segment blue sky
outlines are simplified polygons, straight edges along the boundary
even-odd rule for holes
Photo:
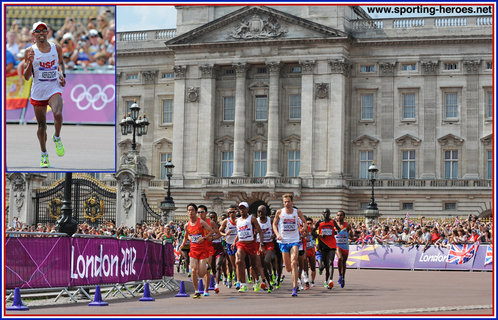
[[[116,18],[117,32],[130,31],[163,29],[176,28],[176,10],[174,6],[160,5],[125,6],[120,4],[116,10]],[[381,14],[375,15],[371,14],[372,18],[379,18],[400,17],[400,15],[379,15]],[[410,14],[406,13],[401,17],[430,16],[429,14]],[[404,3],[393,3],[393,5],[401,5]],[[367,9],[364,5],[363,9]],[[438,16],[443,14],[437,14]]]

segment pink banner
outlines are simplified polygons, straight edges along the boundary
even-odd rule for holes
[[[66,79],[67,83],[63,91],[62,97],[64,102],[63,111],[64,124],[115,124],[116,97],[115,74],[104,74],[68,73]],[[6,111],[6,118],[7,122],[26,122],[24,123],[36,122],[33,107],[29,102],[25,114],[11,110]],[[53,117],[52,112],[48,108],[47,117],[47,122],[53,122]]]

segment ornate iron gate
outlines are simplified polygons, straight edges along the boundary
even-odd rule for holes
[[[156,221],[160,223],[162,219],[162,213],[159,213],[155,211],[155,210],[151,208],[148,202],[147,197],[145,193],[142,193],[142,203],[144,207],[145,216],[144,214],[144,220],[148,225],[152,225]]]
[[[109,187],[103,183],[87,175],[73,175],[72,184],[72,216],[80,223],[86,222],[93,225],[102,223],[102,219],[109,220],[116,220],[116,192],[115,188]],[[55,223],[61,214],[62,203],[64,196],[64,178],[54,183],[52,186],[36,191],[35,198],[35,203],[36,223]]]

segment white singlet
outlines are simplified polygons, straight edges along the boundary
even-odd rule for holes
[[[32,47],[34,51],[33,72],[33,81],[31,89],[31,99],[39,101],[49,100],[51,96],[57,93],[62,93],[62,87],[59,82],[59,74],[58,70],[59,62],[58,56],[55,44],[50,43],[50,51],[46,53],[41,52],[35,43]]]
[[[298,230],[299,221],[298,223],[299,218],[297,209],[293,208],[292,213],[288,214],[285,208],[282,208],[280,214],[278,227],[282,240],[277,242],[284,244],[297,243],[300,241],[299,228]]]
[[[262,230],[263,234],[263,243],[267,243],[272,242],[272,238],[271,238],[273,233],[272,229],[272,225],[270,220],[271,219],[267,218],[267,221],[264,223],[261,222],[259,217],[258,216],[257,220]],[[259,238],[259,234],[258,233],[257,238],[258,242],[261,242]]]
[[[242,218],[237,218],[236,222],[239,240],[240,241],[253,241],[254,239],[253,227],[252,225],[251,216],[248,216],[246,219]]]
[[[236,223],[232,223],[232,222],[228,217],[228,220],[225,229],[225,234],[229,229],[230,231],[230,235],[229,233],[226,237],[225,235],[225,240],[227,244],[233,244],[237,236],[237,227]]]

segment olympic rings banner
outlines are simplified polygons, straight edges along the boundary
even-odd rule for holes
[[[63,115],[64,123],[71,124],[115,124],[116,97],[115,74],[93,73],[68,73],[66,79],[66,85],[63,90],[62,96],[63,100]],[[27,107],[22,109],[6,110],[6,121],[20,123],[36,123],[33,107],[29,102]],[[49,108],[47,114],[47,122],[53,122],[53,116]]]
[[[174,257],[172,244],[161,244],[154,242],[135,239],[127,240],[120,240],[112,238],[80,238],[58,237],[47,238],[7,237],[5,251],[5,273],[6,289],[12,289],[18,287],[22,289],[35,288],[69,287],[85,285],[95,285],[156,279],[160,279],[164,276],[173,276],[173,269]]]

